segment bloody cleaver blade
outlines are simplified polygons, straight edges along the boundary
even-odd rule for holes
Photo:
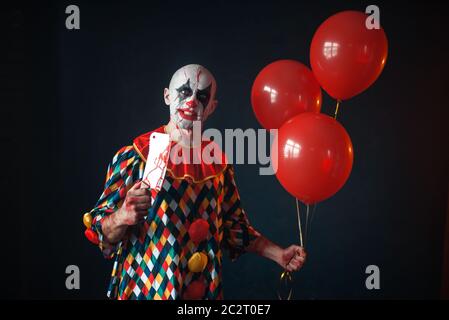
[[[149,188],[157,192],[161,190],[165,176],[169,157],[170,153],[170,143],[169,134],[154,132],[150,135],[149,142],[149,150],[145,168],[143,177],[142,182],[141,188]]]

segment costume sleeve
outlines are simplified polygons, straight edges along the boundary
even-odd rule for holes
[[[144,163],[140,158],[135,150],[132,146],[125,146],[116,153],[108,167],[107,172],[104,190],[95,206],[90,212],[92,219],[91,229],[98,234],[99,242],[99,246],[106,258],[112,258],[121,246],[121,243],[114,245],[105,242],[102,230],[102,223],[105,218],[120,208],[122,204],[127,192],[138,179],[143,175]]]
[[[224,193],[222,205],[224,236],[223,244],[224,248],[228,249],[231,260],[235,260],[246,251],[246,249],[250,243],[260,236],[260,233],[252,227],[244,210],[241,206],[240,198],[234,178],[234,169],[230,164],[225,171],[224,184]]]

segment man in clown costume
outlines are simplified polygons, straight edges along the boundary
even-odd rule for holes
[[[88,239],[99,246],[106,257],[115,259],[108,297],[115,299],[159,300],[172,299],[222,299],[221,269],[222,265],[222,250],[226,249],[233,261],[244,252],[253,252],[274,261],[287,271],[295,271],[302,267],[307,255],[301,246],[292,245],[284,249],[268,240],[252,227],[244,210],[241,206],[232,165],[228,164],[224,155],[215,155],[214,159],[222,160],[210,163],[189,161],[176,163],[169,157],[161,190],[156,192],[142,185],[145,166],[151,144],[148,140],[152,132],[168,133],[172,144],[179,143],[192,154],[199,153],[212,142],[207,141],[198,146],[191,144],[192,139],[183,139],[192,135],[194,121],[204,122],[214,111],[217,105],[216,96],[216,81],[207,69],[199,65],[191,64],[176,71],[164,93],[164,101],[170,108],[170,119],[168,124],[135,138],[133,142],[119,150],[108,167],[104,191],[94,208],[83,216],[87,228],[85,233]]]

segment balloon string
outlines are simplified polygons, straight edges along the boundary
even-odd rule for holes
[[[300,212],[300,208],[298,199],[296,197],[296,203],[297,215],[297,219],[299,232],[300,242],[300,246],[302,247],[304,246],[302,230],[301,223]]]
[[[282,286],[282,283],[285,282],[285,286],[287,287],[290,286],[289,292],[285,300],[291,300],[293,289],[291,286],[293,279],[291,273],[285,270],[285,271],[282,272],[280,276],[280,286]],[[281,295],[279,291],[277,293],[279,301],[280,300],[284,300]]]
[[[285,300],[290,300],[292,296],[293,290],[292,286],[293,280],[292,274],[286,270],[285,270],[281,273],[279,281],[279,285],[281,288],[284,282],[285,286],[286,287],[290,287],[289,290],[288,294]],[[302,228],[300,211],[300,207],[299,202],[297,198],[295,198],[296,202],[297,220],[298,224],[299,236],[300,246],[304,248],[304,242]],[[279,300],[284,300],[281,296],[280,291],[281,290],[278,290],[277,295]],[[306,236],[307,238],[307,233]]]
[[[337,119],[337,116],[338,114],[341,101],[342,100],[337,99],[337,102],[334,115],[334,119]]]

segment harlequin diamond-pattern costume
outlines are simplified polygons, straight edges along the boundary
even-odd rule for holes
[[[136,181],[142,179],[148,150],[150,132],[135,139],[133,145],[124,147],[117,152],[108,168],[104,191],[94,209],[89,213],[92,218],[91,232],[98,236],[98,244],[106,257],[115,259],[108,297],[120,299],[189,299],[193,291],[199,292],[196,298],[209,299],[222,299],[221,271],[222,257],[222,249],[228,249],[231,259],[235,260],[256,237],[261,236],[250,224],[246,215],[240,204],[240,198],[234,179],[233,166],[226,164],[225,156],[222,164],[174,164],[169,160],[165,179],[161,191],[152,193],[152,204],[147,217],[143,223],[129,228],[126,238],[115,247],[103,242],[102,221],[105,217],[119,209],[129,189]],[[202,242],[193,241],[188,229],[198,219],[204,219],[208,228],[206,237]],[[195,258],[203,264],[200,268],[192,268]],[[165,132],[162,127],[155,132]],[[201,150],[209,144],[205,143]]]

